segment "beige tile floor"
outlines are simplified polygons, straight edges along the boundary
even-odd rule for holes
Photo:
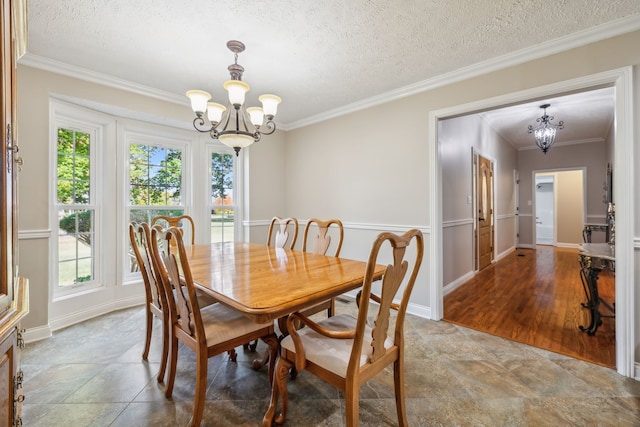
[[[408,316],[405,327],[407,347],[406,368],[406,398],[409,423],[413,426],[640,426],[640,382],[621,376],[612,370],[447,323]],[[192,408],[195,365],[190,349],[180,348],[178,374],[172,400],[165,399],[156,377],[159,361],[160,323],[156,320],[153,343],[148,363],[141,360],[144,331],[144,314],[142,306],[112,313],[56,332],[52,338],[26,346],[22,354],[22,368],[25,373],[23,426],[185,426],[188,422]],[[238,363],[230,362],[226,354],[210,359],[204,426],[258,426],[268,406],[270,391],[266,370],[254,371],[249,365],[255,354],[238,349]],[[344,400],[341,393],[303,371],[289,385],[290,407],[286,426],[344,426]],[[391,371],[387,370],[361,388],[360,421],[363,426],[397,426]],[[337,303],[337,312],[354,311],[354,301],[345,300]]]

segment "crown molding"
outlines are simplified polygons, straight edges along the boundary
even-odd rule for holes
[[[550,40],[537,45],[474,64],[442,75],[400,88],[306,118],[283,126],[283,130],[291,130],[313,124],[409,96],[506,68],[596,42],[635,31],[640,30],[640,14],[635,14],[614,21],[584,30],[554,40]]]
[[[566,141],[560,142],[556,142],[550,147],[557,147],[575,145],[579,144],[596,143],[604,143],[605,141],[603,138],[598,137],[594,138],[590,138],[578,140]],[[518,151],[533,150],[539,150],[540,148],[536,145],[529,145],[531,146],[521,147],[517,149]]]
[[[172,103],[189,106],[188,101],[185,96],[143,85],[84,68],[68,64],[30,53],[27,53],[19,60],[19,64],[63,75],[81,80],[103,85]]]

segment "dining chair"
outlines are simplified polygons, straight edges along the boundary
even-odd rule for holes
[[[184,214],[186,215],[173,216],[159,215],[152,218],[151,225],[159,224],[163,226],[163,228],[174,227],[179,227],[183,233],[185,229],[185,223],[191,225],[189,230],[191,238],[191,244],[193,245],[195,242],[195,225],[194,221],[191,216]]]
[[[266,246],[272,246],[276,248],[282,248],[293,249],[297,239],[299,229],[299,225],[296,218],[282,218],[275,215],[270,222],[267,239]],[[257,342],[245,343],[243,347],[252,351],[255,351],[257,347]],[[261,362],[256,361],[255,368],[257,369],[264,365],[268,359],[268,355],[265,353]],[[289,239],[289,228],[293,232],[293,236],[289,245],[287,243]]]
[[[296,218],[281,218],[276,216],[272,218],[269,227],[267,241],[267,246],[273,246],[277,248],[284,248],[293,249],[297,239],[298,233],[298,222]],[[286,244],[289,238],[289,229],[293,231],[293,236],[289,245]],[[272,236],[274,240],[272,245]]]
[[[152,218],[151,227],[160,226],[163,228],[173,227],[178,227],[183,234],[184,238],[185,224],[189,224],[189,229],[191,245],[195,244],[195,223],[191,216],[187,215],[173,216],[159,215]],[[201,306],[211,304],[216,302],[214,298],[204,293],[198,292],[198,298]],[[175,241],[170,243],[175,246]]]
[[[154,316],[161,320],[162,324],[162,352],[160,365],[157,376],[157,381],[162,382],[165,374],[167,363],[169,340],[168,330],[169,324],[169,312],[167,306],[166,295],[156,273],[150,245],[151,235],[150,226],[146,223],[139,223],[133,222],[129,224],[129,236],[131,245],[137,261],[138,269],[142,277],[145,289],[145,303],[146,325],[145,344],[142,355],[143,361],[148,359],[153,327],[153,320]]]
[[[165,291],[172,298],[167,298],[169,310],[169,346],[168,369],[165,395],[168,399],[172,394],[177,369],[178,341],[182,343],[196,353],[195,392],[193,413],[190,426],[200,426],[204,409],[205,395],[208,383],[207,378],[208,359],[216,355],[232,350],[237,346],[255,339],[261,339],[268,345],[270,357],[269,370],[269,378],[272,383],[275,361],[279,345],[273,324],[258,324],[234,310],[220,303],[200,307],[197,301],[195,286],[181,232],[176,226],[164,230],[152,228],[152,251]],[[176,253],[171,251],[172,240],[175,240]],[[175,285],[184,282],[184,287]]]
[[[303,236],[303,251],[326,255],[328,250],[332,245],[332,240],[329,231],[332,226],[337,229],[337,241],[332,252],[333,256],[339,257],[344,237],[343,223],[338,219],[322,220],[315,218],[311,218],[306,223]],[[327,309],[327,316],[330,317],[335,313],[335,301],[332,297],[330,300],[321,303],[307,309],[302,312],[305,316],[309,316]],[[317,231],[309,235],[311,229],[317,229]]]
[[[288,397],[286,379],[291,368],[295,366],[298,371],[306,370],[343,391],[345,395],[346,415],[346,425],[350,427],[359,425],[359,390],[362,385],[393,362],[394,385],[398,425],[408,426],[404,398],[404,334],[403,329],[407,306],[423,258],[424,246],[422,233],[414,228],[401,235],[387,232],[379,234],[373,244],[366,267],[360,303],[356,317],[349,314],[340,314],[315,322],[300,313],[292,313],[287,320],[290,335],[281,340],[281,353],[277,364],[269,409],[265,415],[263,425],[269,424],[274,417],[280,397],[283,411],[274,419],[277,424],[283,423],[287,414]],[[382,279],[380,303],[375,305],[369,304],[375,267],[381,254],[394,261],[387,265]],[[405,283],[397,310],[392,335],[388,337],[394,298]],[[297,320],[308,326],[297,331],[293,324]],[[371,326],[368,322],[370,307],[374,320]],[[410,277],[404,283],[408,272]],[[407,256],[409,252],[416,256]]]

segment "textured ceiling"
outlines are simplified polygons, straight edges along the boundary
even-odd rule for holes
[[[221,82],[228,79],[227,66],[233,62],[233,55],[225,46],[230,39],[242,40],[248,46],[237,61],[246,68],[244,80],[252,86],[247,103],[256,104],[258,94],[267,92],[279,94],[283,99],[276,120],[286,126],[292,126],[334,110],[444,75],[448,73],[614,21],[640,15],[640,0],[573,0],[559,1],[537,0],[303,0],[299,1],[195,0],[187,2],[171,0],[28,0],[28,54],[57,61],[181,96],[187,89],[206,89],[218,100],[227,98]]]

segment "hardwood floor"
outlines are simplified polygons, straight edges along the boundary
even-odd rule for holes
[[[444,297],[444,320],[501,337],[615,369],[615,319],[606,317],[594,336],[590,336],[579,329],[579,325],[589,325],[588,311],[580,305],[587,300],[580,279],[577,249],[561,248],[540,245],[535,249],[518,249],[498,262],[481,271],[473,278]],[[600,296],[607,302],[615,301],[615,282],[613,273],[603,272],[598,280]],[[605,309],[600,311],[604,314],[608,314]]]

